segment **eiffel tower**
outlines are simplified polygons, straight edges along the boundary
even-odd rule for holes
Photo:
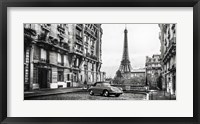
[[[123,74],[122,75],[126,73],[127,75],[127,73],[131,73],[132,68],[130,63],[128,49],[128,40],[127,35],[128,31],[126,27],[125,26],[124,35],[124,43],[123,54],[121,62],[121,64],[118,71],[119,71]]]

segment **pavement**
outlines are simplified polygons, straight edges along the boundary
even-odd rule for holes
[[[68,88],[64,88],[52,89],[46,88],[48,89],[42,89],[29,91],[25,91],[24,94],[24,98],[36,97],[41,96],[45,96],[59,94],[69,93],[74,92],[78,92],[85,91],[87,90],[80,87],[70,87]]]
[[[176,96],[172,94],[168,93],[165,91],[153,91],[155,92],[150,92],[149,95],[149,100],[176,100]]]

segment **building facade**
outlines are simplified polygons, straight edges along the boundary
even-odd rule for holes
[[[167,90],[167,92],[171,93],[172,94],[176,94],[176,24],[159,24],[160,30],[159,37],[161,44],[161,58],[162,72],[162,76],[163,88]]]
[[[160,88],[161,90],[162,86],[160,86],[161,81],[159,80],[161,73],[161,68],[160,55],[156,54],[155,53],[152,57],[148,57],[147,55],[146,60],[145,66],[146,72],[146,77],[147,83],[149,86],[149,87],[154,89],[159,88]]]
[[[24,24],[24,90],[29,90],[45,88],[71,87],[75,87],[88,84],[91,84],[97,81],[105,80],[105,73],[100,71],[102,63],[101,57],[102,55],[102,48],[101,50],[102,41],[101,40],[103,32],[100,24]]]

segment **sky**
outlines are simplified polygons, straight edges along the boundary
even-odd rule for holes
[[[159,38],[159,34],[160,30],[158,26],[158,24],[126,24],[126,25],[128,32],[128,44],[129,58],[133,69],[142,68],[146,67],[145,66],[145,62],[146,56],[148,56],[152,57],[153,54],[160,54],[160,46],[161,46]],[[125,24],[102,24],[103,33],[102,38],[102,66],[101,71],[107,72],[106,73],[106,77],[108,78],[112,78],[115,76],[116,72],[119,68],[121,62],[123,51],[124,38],[124,34]]]

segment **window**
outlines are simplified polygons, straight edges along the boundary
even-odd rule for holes
[[[64,81],[64,78],[63,71],[58,71],[58,81]]]
[[[92,71],[94,71],[94,64],[92,64]]]
[[[46,60],[47,56],[47,54],[46,50],[45,50],[41,48],[41,58],[42,60]]]
[[[87,38],[84,34],[84,42],[87,42]]]
[[[57,60],[58,64],[61,64],[62,66],[63,62],[63,56],[59,53],[58,52]]]
[[[81,32],[77,30],[77,36],[78,34],[81,38],[82,36],[82,32]]]
[[[67,74],[67,81],[71,80],[70,79],[70,74]]]

